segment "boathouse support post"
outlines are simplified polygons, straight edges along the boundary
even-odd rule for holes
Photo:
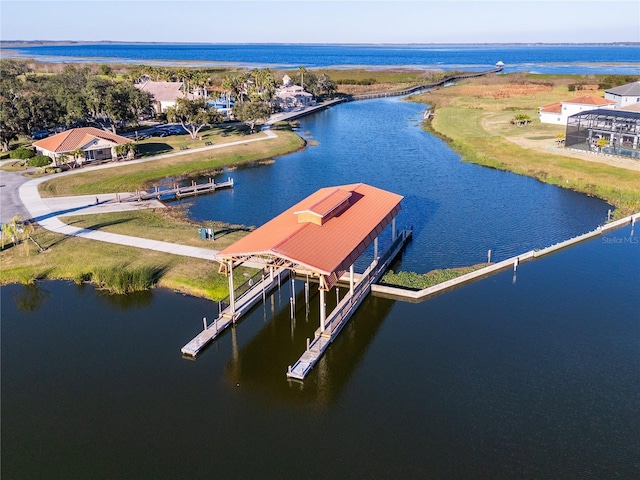
[[[378,239],[379,237],[377,235],[376,238],[374,240],[374,260],[375,262],[378,258]]]
[[[395,216],[392,220],[392,242],[395,242],[396,238],[396,220]]]
[[[320,329],[321,333],[324,333],[325,329],[326,314],[325,295],[325,290],[321,289],[319,291],[320,299],[319,297],[320,317]]]
[[[349,279],[350,283],[350,296],[353,297],[354,293],[354,267],[353,263],[350,267],[349,273],[350,275]]]
[[[235,314],[235,300],[233,274],[233,262],[231,259],[228,263],[229,286],[230,309],[232,314]]]

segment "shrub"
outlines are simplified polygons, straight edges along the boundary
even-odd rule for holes
[[[11,151],[9,155],[11,159],[29,159],[35,156],[35,151],[31,149],[23,147],[20,147],[16,149],[12,151]]]
[[[29,166],[36,167],[43,167],[49,165],[52,161],[52,160],[49,156],[43,155],[37,155],[30,158],[27,162]]]
[[[148,290],[156,285],[159,278],[162,276],[163,270],[149,267],[140,267],[128,269],[123,265],[117,265],[113,267],[96,268],[90,275],[91,281],[96,284],[101,288],[117,294],[126,294],[135,292]],[[83,274],[82,279],[87,278],[88,274]]]

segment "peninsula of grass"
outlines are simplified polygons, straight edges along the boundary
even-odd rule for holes
[[[569,92],[568,85],[580,80],[580,76],[562,77],[546,77],[542,80],[533,75],[509,74],[470,79],[445,89],[439,89],[412,97],[413,101],[429,104],[436,114],[426,128],[447,141],[466,161],[535,178],[543,182],[566,188],[600,198],[615,206],[615,219],[640,211],[640,171],[628,169],[584,159],[577,154],[573,157],[564,148],[555,146],[555,139],[564,133],[565,127],[539,123],[537,119],[538,107],[575,96],[575,92]],[[533,120],[529,125],[518,127],[510,122],[516,114],[528,114]],[[602,96],[603,92],[595,90],[587,93]]]
[[[107,175],[104,170],[91,170],[73,175],[54,178],[40,185],[40,194],[44,197],[70,195],[99,194],[121,192],[130,192],[151,187],[165,180],[178,177],[192,177],[218,173],[225,168],[261,161],[296,151],[304,147],[304,140],[290,130],[278,129],[276,138],[269,138],[262,141],[242,143],[219,149],[174,156],[146,162],[119,166],[110,170]],[[263,133],[244,136],[242,140],[265,137]],[[203,146],[201,141],[197,141],[197,146]]]
[[[412,272],[405,272],[403,271],[395,273],[392,269],[384,274],[380,283],[413,290],[421,290],[433,286],[486,267],[489,264],[478,264],[468,267],[464,267],[445,269],[436,269],[423,274]]]

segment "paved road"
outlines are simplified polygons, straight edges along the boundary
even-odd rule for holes
[[[20,186],[30,180],[21,174],[25,172],[10,172],[0,169],[0,223],[8,223],[14,216],[18,215],[24,219],[29,217],[29,213],[20,199],[18,191]],[[1,163],[2,164],[13,162],[14,160],[8,160]]]

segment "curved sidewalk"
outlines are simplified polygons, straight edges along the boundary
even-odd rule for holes
[[[155,200],[131,203],[105,203],[116,198],[116,194],[107,194],[66,197],[53,197],[44,199],[40,196],[38,188],[41,183],[57,177],[78,174],[88,170],[84,168],[24,182],[19,188],[19,198],[31,216],[33,220],[46,229],[59,234],[173,254],[209,260],[213,260],[218,250],[195,247],[100,231],[74,227],[61,221],[58,217],[66,215],[101,213],[146,208],[159,208],[163,206],[160,202]],[[269,128],[275,122],[315,111],[329,105],[319,105],[299,111],[274,117],[264,124],[261,130],[265,137],[241,140],[169,153],[148,158],[88,167],[92,170],[110,169],[133,164],[149,162],[176,156],[183,155],[276,138],[277,134]]]
[[[46,229],[60,234],[168,253],[209,260],[213,260],[217,250],[195,247],[100,231],[74,227],[64,223],[57,217],[65,215],[103,213],[111,211],[120,211],[144,208],[158,208],[163,206],[159,201],[150,201],[130,203],[104,203],[116,198],[116,194],[102,194],[98,197],[92,195],[65,197],[55,197],[44,199],[40,196],[38,188],[41,183],[50,180],[53,176],[30,180],[19,186],[19,198],[34,221]],[[111,163],[88,168],[92,170],[110,169],[132,164],[149,162],[171,157],[209,150],[213,150],[234,145],[266,140],[278,137],[268,127],[262,130],[264,137],[243,140],[220,144],[155,156],[150,158],[133,160],[122,163]],[[55,175],[57,177],[78,174],[89,170],[84,168]]]
[[[58,216],[67,215],[72,212],[91,213],[99,213],[100,205],[95,205],[95,196],[69,197],[61,197],[57,199],[59,210],[54,211],[39,195],[38,186],[50,178],[46,177],[29,181],[20,187],[20,198],[32,216],[34,221],[38,222],[43,228],[59,234],[94,240],[184,256],[213,260],[217,250],[182,245],[130,236],[74,227],[59,220]],[[152,208],[154,205],[147,205],[146,208]],[[124,204],[109,204],[113,205],[126,205]],[[102,196],[107,199],[107,195]]]

